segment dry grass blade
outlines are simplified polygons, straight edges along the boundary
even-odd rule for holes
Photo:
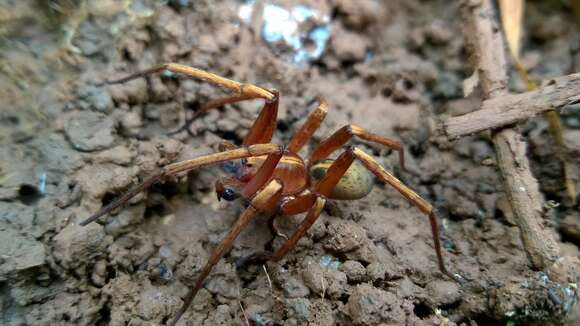
[[[520,41],[522,22],[524,7],[524,0],[499,0],[499,4],[501,13],[501,19],[507,42],[511,53],[514,58],[519,58]]]
[[[268,284],[271,292],[272,290],[273,292],[272,282],[266,267],[265,265],[262,265],[262,267],[264,271],[267,278]]]
[[[239,306],[241,310],[242,314],[244,318],[244,321],[246,326],[250,326],[251,325],[248,319],[244,308],[241,301],[238,301]]]
[[[580,0],[572,0],[572,5],[576,16],[579,21],[580,21]]]

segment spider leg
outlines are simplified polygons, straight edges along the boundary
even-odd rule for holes
[[[428,216],[431,228],[434,245],[440,271],[452,279],[462,283],[462,279],[454,275],[447,270],[443,259],[439,235],[439,228],[433,207],[416,193],[387,171],[373,158],[358,148],[350,147],[344,152],[338,156],[328,169],[326,174],[317,183],[312,186],[311,192],[282,204],[281,209],[281,213],[297,213],[308,209],[308,205],[312,202],[313,196],[318,196],[316,203],[321,197],[326,198],[330,196],[334,188],[348,169],[354,160],[357,159],[368,169],[380,179],[392,186],[398,191],[410,202],[419,208],[422,212]],[[304,234],[314,221],[309,221],[308,216],[301,224],[298,229],[280,249],[270,258],[275,261],[279,260],[290,250],[294,247],[297,242]],[[311,214],[313,209],[311,209],[309,215]]]
[[[302,126],[293,136],[288,145],[287,150],[294,153],[298,153],[301,149],[317,130],[324,119],[328,111],[328,103],[324,98],[320,97],[317,99],[319,103],[315,110],[311,112],[306,121]]]
[[[258,117],[254,122],[243,142],[243,145],[250,145],[264,143],[269,143],[271,140],[277,124],[277,117],[279,102],[279,94],[277,90],[272,90],[273,98],[264,100],[266,101]]]
[[[205,266],[203,268],[194,286],[189,291],[185,298],[182,306],[173,319],[169,324],[172,326],[176,324],[191,304],[195,296],[203,285],[205,280],[213,268],[219,261],[231,248],[234,241],[243,229],[260,213],[270,213],[275,209],[282,195],[283,186],[280,181],[274,179],[254,195],[250,202],[250,206],[244,211],[232,227],[226,236],[214,250]]]
[[[316,197],[313,204],[309,203],[309,197],[304,197],[305,199],[299,202],[293,204],[297,207],[293,207],[294,211],[299,211],[301,207],[303,211],[309,210],[307,214],[296,230],[278,250],[277,249],[271,257],[271,260],[278,261],[284,257],[287,253],[295,247],[300,238],[302,238],[307,231],[319,217],[326,202],[325,198],[329,196],[336,185],[352,163],[355,157],[352,148],[349,148],[338,157],[329,168],[325,176],[312,186],[312,194]],[[281,208],[283,213],[285,207],[287,212],[289,212],[288,206]],[[305,206],[299,207],[301,205]]]
[[[97,85],[108,85],[124,83],[134,79],[147,76],[151,74],[167,71],[178,74],[182,74],[193,78],[200,79],[233,91],[237,94],[230,96],[224,97],[209,102],[205,105],[190,119],[186,121],[185,128],[188,128],[191,121],[210,110],[228,104],[259,98],[266,101],[259,115],[244,140],[243,145],[249,145],[265,143],[269,143],[276,127],[276,122],[279,100],[279,96],[278,92],[274,90],[270,90],[251,84],[245,84],[237,82],[203,70],[175,63],[166,63],[114,80],[107,80]],[[183,130],[182,127],[173,133]]]
[[[196,158],[167,165],[158,172],[141,183],[132,188],[123,195],[88,218],[79,224],[84,226],[92,222],[122,205],[140,192],[148,188],[152,185],[165,177],[177,174],[178,173],[191,170],[199,167],[221,162],[255,156],[269,155],[272,154],[278,157],[282,156],[282,148],[274,144],[257,144],[207,155]],[[261,186],[268,180],[262,180]],[[272,159],[268,158],[267,161]]]
[[[274,132],[276,128],[279,102],[279,92],[275,90],[269,90],[271,97],[265,99],[264,105],[245,138],[244,137],[243,145],[247,146],[248,145],[268,143],[271,141]],[[247,100],[255,99],[257,97],[251,92],[246,92],[245,89],[254,85],[245,84],[240,86],[241,90],[240,93],[233,96],[229,96],[210,101],[200,108],[186,123],[187,129],[191,122],[212,109],[218,108],[227,104],[232,104]]]
[[[283,151],[279,151],[274,153],[269,154],[265,161],[262,164],[257,172],[252,178],[244,187],[241,191],[242,196],[246,198],[251,198],[261,187],[269,181],[272,176],[278,163],[283,155]]]
[[[219,199],[220,193],[223,189],[224,184],[228,184],[235,188],[239,188],[239,186],[243,186],[240,192],[243,197],[248,198],[252,197],[263,185],[271,179],[278,163],[282,157],[284,152],[280,149],[279,151],[269,154],[260,167],[257,173],[253,176],[251,180],[244,184],[234,178],[222,178],[216,182],[216,189]],[[225,142],[220,143],[220,150],[236,145]],[[257,145],[249,145],[253,147]]]
[[[194,111],[192,117],[186,118],[183,125],[177,129],[169,132],[168,135],[174,135],[180,132],[186,130],[192,137],[194,134],[191,130],[191,126],[194,121],[205,114],[209,111],[213,109],[220,108],[224,106],[229,104],[233,104],[247,100],[254,99],[246,94],[237,94],[235,95],[227,96],[212,100],[208,102],[203,105],[198,109]]]
[[[346,125],[338,130],[333,134],[318,145],[312,153],[309,159],[310,164],[325,159],[336,150],[340,148],[354,136],[367,141],[381,144],[398,152],[401,166],[405,171],[404,150],[400,142],[390,139],[371,133],[363,128],[353,125]]]
[[[439,232],[439,228],[434,210],[431,204],[430,204],[411,189],[404,184],[380,165],[376,160],[366,153],[358,148],[354,148],[353,151],[354,156],[369,170],[381,180],[395,188],[400,193],[411,203],[419,208],[424,214],[428,216],[431,228],[434,245],[440,271],[452,279],[462,284],[462,278],[451,273],[447,269],[442,254]]]
[[[309,191],[301,194],[290,200],[286,201],[281,204],[280,211],[281,215],[294,215],[302,213],[307,211],[316,201],[317,195]]]
[[[172,73],[185,75],[194,78],[203,80],[213,84],[233,91],[239,94],[242,94],[248,97],[248,99],[261,98],[267,100],[274,100],[277,96],[266,89],[250,84],[243,84],[220,76],[203,70],[175,63],[165,63],[127,76],[122,78],[111,80],[106,80],[96,85],[99,86],[117,84],[128,82],[128,81],[153,74],[167,71]]]
[[[295,247],[300,238],[302,238],[307,231],[319,217],[326,202],[325,198],[329,197],[335,187],[346,172],[356,157],[355,157],[353,148],[351,146],[337,158],[328,169],[326,174],[312,186],[310,191],[281,204],[280,211],[281,215],[293,215],[308,211],[307,215],[299,225],[295,232],[289,237],[283,245],[272,254],[266,253],[258,253],[244,259],[239,265],[243,265],[259,263],[269,259],[273,261],[278,261],[284,257],[287,253]]]
[[[279,100],[279,96],[277,91],[273,90],[271,92],[276,96],[271,100],[265,100],[264,106],[262,108],[258,117],[250,129],[243,142],[244,145],[249,145],[261,143],[267,143],[271,141],[276,125]],[[242,93],[231,96],[228,96],[216,99],[206,103],[189,118],[185,122],[183,126],[176,130],[171,132],[170,134],[175,134],[184,130],[188,131],[189,135],[194,135],[190,130],[191,124],[202,115],[213,109],[219,108],[229,104],[233,104],[244,101],[255,99],[255,98],[247,94]]]
[[[272,261],[276,262],[283,258],[287,253],[295,247],[300,238],[302,238],[307,231],[314,223],[320,215],[325,205],[326,201],[323,197],[318,197],[308,212],[305,218],[299,225],[297,229],[286,241],[279,249],[274,252],[270,258]]]

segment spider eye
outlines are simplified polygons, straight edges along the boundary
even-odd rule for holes
[[[237,193],[236,193],[234,189],[230,188],[225,188],[222,194],[221,193],[221,198],[222,198],[227,201],[232,201],[239,197]]]

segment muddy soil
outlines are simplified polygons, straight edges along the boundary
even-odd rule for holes
[[[534,171],[546,200],[545,223],[560,241],[561,257],[557,268],[549,273],[532,270],[503,191],[490,138],[485,132],[450,143],[435,133],[436,121],[476,109],[481,95],[462,97],[462,81],[473,73],[466,57],[457,5],[448,1],[311,0],[263,2],[292,8],[301,3],[327,19],[331,35],[319,57],[297,63],[293,48],[282,42],[269,43],[260,37],[260,20],[246,23],[240,17],[240,1],[124,1],[84,1],[74,4],[59,0],[59,10],[35,3],[4,1],[1,50],[0,225],[0,323],[4,325],[149,325],[166,323],[175,313],[209,255],[244,208],[244,202],[217,202],[213,182],[224,173],[219,167],[209,167],[171,179],[132,199],[127,207],[84,228],[78,223],[162,165],[215,151],[221,138],[239,145],[261,106],[259,101],[243,103],[209,113],[184,130],[174,133],[200,104],[225,93],[205,83],[168,74],[155,75],[122,85],[95,87],[96,82],[166,62],[184,63],[240,81],[278,89],[282,96],[275,142],[285,144],[314,107],[312,99],[321,94],[331,103],[328,117],[302,153],[306,155],[319,141],[350,122],[405,143],[408,171],[402,171],[395,153],[375,145],[356,143],[438,208],[448,269],[466,278],[463,286],[449,280],[438,271],[427,218],[391,188],[378,183],[364,200],[331,202],[298,247],[279,263],[236,269],[237,260],[263,250],[274,237],[274,248],[284,239],[271,233],[264,218],[257,219],[240,235],[231,251],[218,264],[179,325],[482,325],[579,324],[580,312],[575,302],[579,275],[580,209],[565,200],[562,176],[544,120],[540,117],[521,125]],[[558,1],[530,1],[524,38],[524,61],[534,78],[548,78],[580,71],[580,33],[570,9]],[[576,170],[580,165],[580,108],[564,111],[565,140]],[[283,233],[290,234],[302,216],[280,218],[277,222]],[[512,90],[523,91],[525,86],[513,75]]]

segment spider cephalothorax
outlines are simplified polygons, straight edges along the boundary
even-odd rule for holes
[[[320,215],[328,199],[354,200],[367,196],[373,185],[372,175],[392,186],[429,217],[439,269],[443,274],[456,279],[446,268],[442,257],[437,220],[431,205],[380,165],[375,159],[356,147],[348,147],[334,160],[329,159],[330,155],[341,148],[354,137],[383,145],[398,152],[401,165],[404,169],[403,149],[399,142],[374,134],[358,126],[348,125],[341,128],[317,145],[308,158],[302,158],[297,154],[316,131],[327,114],[329,104],[320,97],[317,108],[309,115],[304,124],[294,135],[286,147],[270,143],[275,129],[279,100],[278,92],[249,84],[242,84],[199,69],[172,63],[168,63],[124,78],[103,83],[108,84],[121,83],[153,73],[166,71],[204,80],[233,91],[234,95],[210,101],[197,112],[196,116],[224,105],[252,99],[265,99],[265,105],[245,138],[241,147],[225,142],[220,145],[219,152],[168,165],[81,223],[87,225],[125,203],[132,197],[164,178],[210,164],[222,163],[224,170],[230,175],[216,181],[216,193],[219,199],[230,201],[241,197],[248,201],[249,206],[241,215],[221,242],[214,250],[196,282],[184,299],[184,304],[169,325],[174,325],[185,312],[212,269],[231,247],[233,242],[245,226],[259,214],[291,215],[305,213],[307,214],[294,233],[289,236],[284,244],[273,252],[261,256],[273,261],[279,261],[291,250]]]

